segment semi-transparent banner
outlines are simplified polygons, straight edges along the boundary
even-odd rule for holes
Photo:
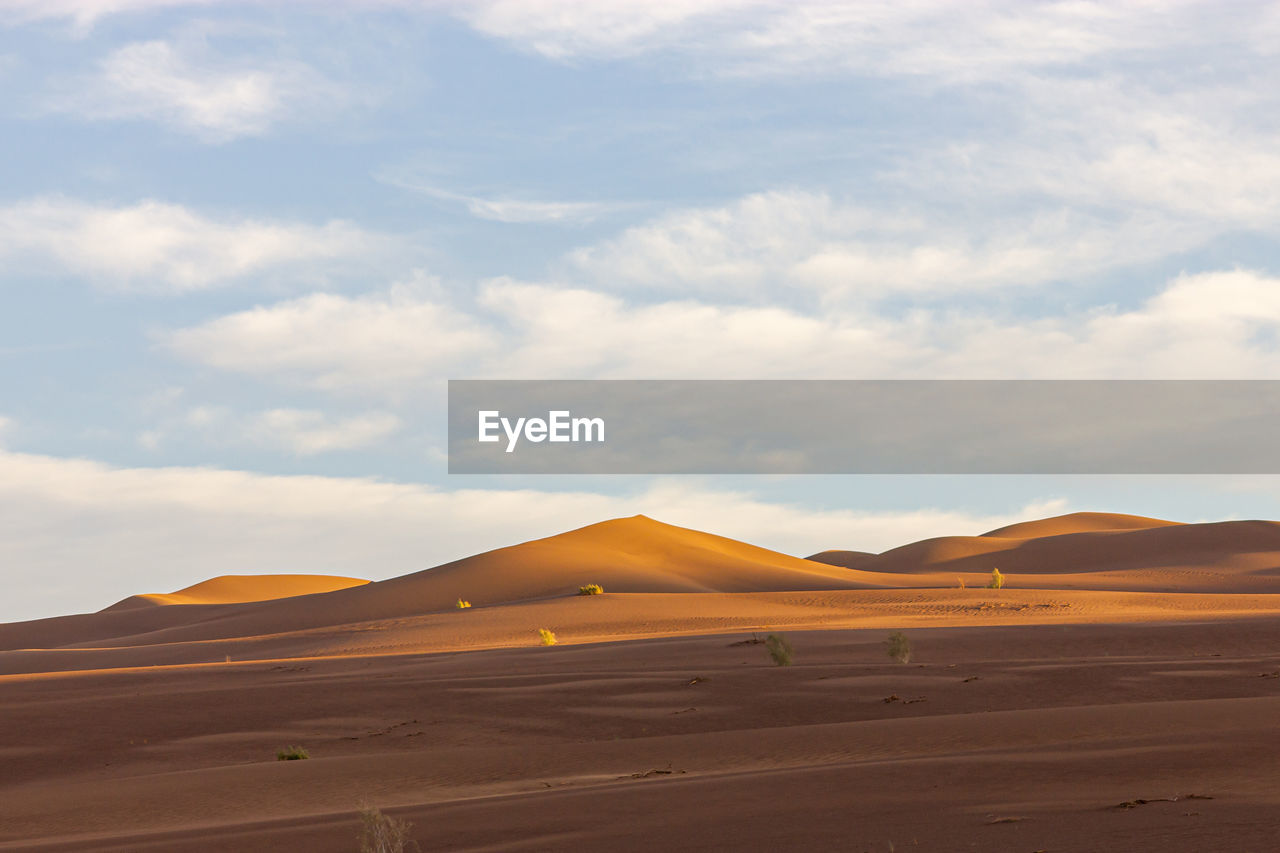
[[[911,380],[453,380],[449,382],[449,471],[458,474],[1231,474],[1280,473],[1280,381],[1140,380],[1063,381]]]

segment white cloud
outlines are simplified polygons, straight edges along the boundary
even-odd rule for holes
[[[1006,514],[969,514],[959,511],[867,512],[811,509],[765,501],[746,491],[719,491],[692,484],[667,483],[626,496],[528,490],[449,490],[364,479],[307,476],[277,476],[201,468],[116,469],[96,462],[0,451],[0,520],[14,535],[0,536],[0,565],[10,566],[0,620],[98,609],[132,593],[174,589],[224,573],[318,572],[384,579],[513,542],[556,533],[611,517],[643,513],[665,521],[738,538],[802,556],[828,547],[879,550],[931,535],[976,533],[1018,520],[1066,510],[1061,502],[1036,503]]]
[[[1102,307],[1056,316],[1002,318],[977,310],[916,310],[900,316],[852,309],[811,314],[778,307],[729,306],[686,300],[635,305],[616,295],[503,280],[488,281],[473,312],[467,314],[403,290],[354,298],[324,294],[231,315],[171,334],[166,343],[184,357],[225,370],[344,392],[376,392],[397,400],[446,376],[518,378],[1266,378],[1280,373],[1280,278],[1239,270],[1178,277],[1150,300],[1130,310]]]
[[[314,69],[301,62],[282,60],[232,60],[215,55],[203,45],[157,40],[131,43],[107,55],[93,76],[70,84],[70,89],[48,101],[45,108],[90,119],[138,119],[155,121],[214,143],[265,134],[282,120],[307,116],[320,109],[331,110],[346,101],[345,91]]]
[[[0,256],[10,268],[28,266],[41,270],[70,272],[100,287],[153,291],[186,292],[216,286],[259,273],[372,253],[388,242],[345,222],[333,220],[321,226],[250,219],[213,219],[182,206],[149,200],[118,208],[58,197],[43,197],[0,206]]]
[[[479,358],[499,346],[500,334],[479,319],[453,309],[434,295],[414,286],[397,286],[384,293],[355,297],[324,293],[228,315],[168,336],[165,343],[179,354],[225,370],[252,373],[279,373],[317,387],[349,390],[367,388],[393,393],[430,378],[443,376],[446,367]]]

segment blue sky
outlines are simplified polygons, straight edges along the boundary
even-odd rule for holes
[[[133,592],[171,590],[219,573],[282,571],[389,577],[488,548],[636,511],[803,555],[829,546],[877,550],[927,535],[979,532],[1019,518],[1088,508],[1194,519],[1280,516],[1280,485],[1272,478],[815,477],[805,478],[449,478],[442,455],[446,378],[1275,378],[1280,368],[1280,116],[1272,77],[1280,47],[1280,11],[1270,4],[1140,3],[610,2],[234,3],[151,0],[0,0],[0,573],[12,595],[0,603],[0,620],[95,609]]]

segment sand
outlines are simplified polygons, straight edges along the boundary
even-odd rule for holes
[[[412,822],[423,850],[1269,850],[1280,830],[1280,737],[1280,526],[1270,522],[1180,524],[1130,516],[1079,514],[869,554],[831,551],[805,560],[641,517],[610,521],[383,582],[318,577],[222,578],[163,596],[137,596],[98,613],[0,626],[0,850],[357,850],[357,806],[367,802]],[[784,631],[795,649],[794,666],[774,667],[758,639]],[[891,630],[903,630],[914,644],[911,663],[892,662],[883,643]],[[310,761],[276,761],[278,748],[305,745]],[[1008,577],[1006,590],[980,588],[994,564]],[[537,628],[554,630],[558,645],[538,646]],[[585,583],[600,583],[605,595],[576,596]]]

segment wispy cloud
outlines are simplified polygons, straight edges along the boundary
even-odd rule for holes
[[[839,0],[698,0],[676,4],[627,0],[593,5],[561,0],[485,0],[458,5],[456,13],[479,31],[557,61],[600,60],[677,54],[705,73],[825,75],[850,72],[878,76],[917,76],[962,81],[997,79],[1016,72],[1053,69],[1094,62],[1110,54],[1144,55],[1156,50],[1178,50],[1194,44],[1219,45],[1221,32],[1239,28],[1242,19],[1264,27],[1272,14],[1266,3],[1239,4],[1228,17],[1212,4],[1189,2],[1166,3],[1158,7],[1136,2],[1023,3],[1015,0],[963,3],[934,0],[910,3]],[[1258,51],[1275,47],[1265,38],[1253,39]]]
[[[1178,222],[1149,218],[1116,218],[1059,209],[982,223],[980,229],[957,217],[925,212],[909,214],[836,201],[824,193],[777,191],[751,195],[723,206],[672,211],[604,242],[570,253],[566,271],[573,280],[592,282],[607,289],[709,294],[740,301],[776,301],[807,294],[828,305],[883,297],[888,294],[955,293],[1079,278],[1107,268],[1161,256],[1173,247],[1185,248],[1192,233]]]
[[[486,220],[517,224],[540,223],[569,224],[582,224],[591,222],[604,215],[622,209],[625,205],[587,201],[554,201],[523,199],[502,196],[488,197],[459,193],[389,174],[378,176],[384,183],[434,198],[461,205],[474,217]]]
[[[239,138],[265,135],[280,122],[338,108],[347,98],[344,89],[305,63],[288,60],[233,59],[217,55],[202,42],[153,40],[128,44],[110,53],[91,76],[61,83],[61,89],[44,102],[44,109],[92,120],[151,120],[209,142],[225,142]]]
[[[43,20],[69,20],[82,32],[87,31],[100,19],[113,15],[154,11],[183,6],[202,7],[213,5],[218,0],[0,0],[0,9],[7,13],[9,23],[24,23]]]
[[[245,415],[220,406],[196,406],[177,414],[162,418],[160,423],[139,435],[139,445],[154,451],[178,437],[185,441],[195,436],[204,446],[254,446],[283,451],[301,457],[366,448],[390,437],[403,427],[400,417],[388,412],[376,411],[347,416],[339,416],[313,409],[277,408]]]
[[[98,287],[172,293],[199,290],[240,280],[251,275],[366,254],[387,246],[387,240],[340,220],[317,225],[250,219],[211,218],[183,206],[149,200],[126,206],[114,207],[54,196],[31,199],[0,207],[0,257],[9,267],[75,274]]]

